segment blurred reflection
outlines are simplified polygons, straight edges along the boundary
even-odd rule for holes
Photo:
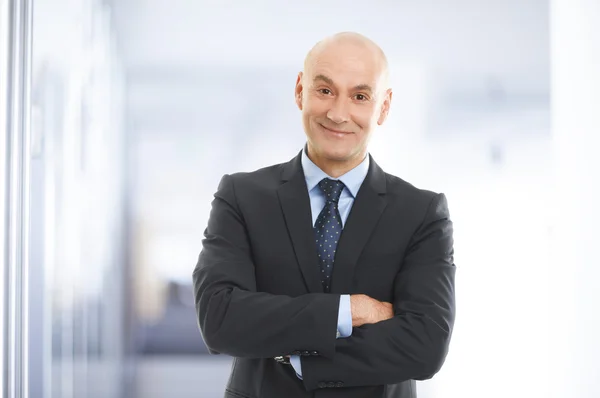
[[[125,267],[124,137],[122,126],[122,71],[115,52],[114,34],[106,5],[100,1],[36,1],[34,9],[34,37],[32,91],[31,209],[30,282],[30,396],[61,397],[115,397],[121,394],[121,379],[125,369],[126,314],[128,301],[123,295],[126,272]]]

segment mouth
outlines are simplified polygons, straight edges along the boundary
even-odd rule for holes
[[[352,132],[343,131],[329,128],[321,124],[319,125],[326,131],[335,135],[336,136],[344,137],[345,136],[353,134]]]

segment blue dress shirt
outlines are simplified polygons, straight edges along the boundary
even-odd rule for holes
[[[306,146],[302,152],[301,162],[310,199],[313,227],[326,202],[325,196],[317,184],[324,178],[329,178],[333,180],[339,180],[343,182],[345,186],[340,196],[338,203],[338,208],[344,227],[358,191],[366,176],[369,168],[369,157],[367,153],[364,160],[357,166],[338,178],[334,178],[328,175],[310,160],[306,153]],[[341,295],[338,317],[337,338],[342,338],[351,336],[352,332],[352,319],[350,301],[350,295]],[[299,356],[291,356],[290,361],[296,372],[299,378],[302,378],[301,363]]]

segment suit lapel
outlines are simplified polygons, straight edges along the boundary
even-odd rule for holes
[[[312,293],[323,293],[323,288],[320,279],[319,268],[314,237],[311,212],[310,201],[305,179],[301,164],[301,153],[283,166],[282,175],[283,184],[278,188],[278,196],[284,216],[288,232],[291,238],[297,260],[303,275],[307,290]]]
[[[332,279],[331,293],[348,293],[351,287],[355,266],[362,251],[379,220],[387,204],[385,196],[386,190],[386,175],[370,156],[370,164],[368,173],[358,192],[340,238],[337,248]],[[289,162],[283,165],[282,174],[282,183],[277,192],[287,227],[302,274],[308,291],[312,293],[323,293],[323,288],[321,283],[311,213],[310,201],[305,179],[301,164],[301,151],[300,154]]]
[[[386,181],[385,174],[370,156],[370,165],[366,178],[358,192],[340,238],[336,252],[331,287],[331,293],[349,293],[356,264],[361,253],[376,225],[387,204],[385,196],[386,190]]]

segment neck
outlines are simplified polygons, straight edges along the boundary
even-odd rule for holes
[[[334,178],[337,178],[343,175],[357,166],[365,159],[366,153],[366,148],[350,158],[342,160],[331,159],[318,155],[308,143],[307,148],[307,155],[310,160],[328,175]]]

